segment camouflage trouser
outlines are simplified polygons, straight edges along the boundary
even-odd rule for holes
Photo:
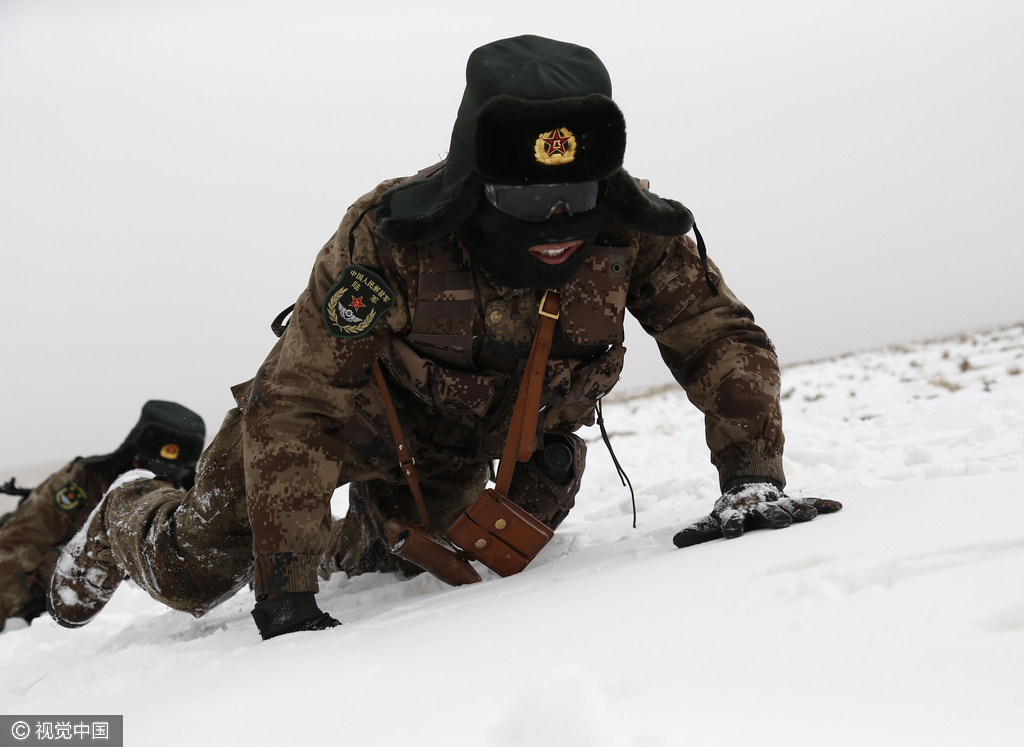
[[[113,490],[107,495],[104,520],[114,558],[138,585],[167,606],[201,616],[249,582],[254,574],[251,532],[245,498],[241,416],[233,409],[199,462],[195,486],[187,493],[159,479],[133,481]],[[372,571],[402,571],[410,575],[420,570],[389,553],[382,526],[390,518],[418,521],[418,515],[408,487],[398,481],[397,473],[377,472],[351,447],[342,465],[340,483],[350,482],[350,508],[345,518],[334,520],[329,545],[323,553],[320,575],[325,578],[339,569],[351,576]],[[439,465],[417,464],[432,528],[443,532],[487,484],[488,463],[460,463]],[[571,509],[585,462],[585,444],[577,436],[565,436],[574,453],[576,477],[569,485],[558,487],[530,463],[517,465],[508,496],[554,529]]]
[[[8,617],[19,617],[30,621],[45,612],[46,595],[53,569],[64,545],[84,524],[112,478],[98,470],[86,469],[79,458],[50,475],[24,498],[0,529],[0,631]],[[65,492],[73,486],[74,493]]]
[[[4,628],[7,619],[11,617],[24,618],[27,622],[43,614],[46,610],[46,598],[51,575],[63,548],[63,544],[52,548],[44,554],[40,562],[33,571],[17,577],[16,584],[6,585],[0,589],[0,631]]]
[[[340,570],[352,576],[367,572],[401,570],[410,576],[422,570],[388,552],[383,526],[390,517],[418,522],[418,512],[408,487],[378,479],[350,483],[348,513],[344,519],[334,522],[329,545],[323,555],[321,576]],[[517,464],[509,490],[509,498],[554,530],[573,506],[585,465],[586,445],[578,436],[562,436],[573,451],[574,479],[566,486],[557,486],[530,462]],[[426,475],[420,481],[432,529],[443,534],[486,486],[489,469],[488,463],[469,464],[464,462],[455,466],[444,466]]]
[[[110,491],[105,500],[104,523],[115,560],[142,589],[168,606],[200,616],[247,584],[253,575],[252,537],[246,508],[242,445],[241,416],[237,409],[231,409],[218,433],[198,463],[195,486],[187,492],[159,479],[132,481]]]

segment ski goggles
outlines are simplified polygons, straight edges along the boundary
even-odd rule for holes
[[[564,205],[566,213],[570,216],[593,209],[597,204],[600,190],[598,181],[576,183],[519,185],[509,185],[486,182],[484,188],[486,198],[495,208],[516,218],[531,222],[542,222],[551,217],[560,205]]]

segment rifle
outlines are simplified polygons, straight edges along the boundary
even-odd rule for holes
[[[24,499],[32,492],[32,489],[22,487],[18,487],[14,484],[16,478],[12,477],[8,482],[0,486],[0,493],[3,493],[11,495],[16,495]]]

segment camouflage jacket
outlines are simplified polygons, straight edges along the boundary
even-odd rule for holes
[[[43,596],[56,555],[53,551],[68,541],[84,523],[109,486],[114,477],[105,470],[86,468],[78,458],[49,477],[29,494],[0,529],[0,630],[9,616],[34,617],[42,612]]]
[[[316,258],[309,283],[297,301],[289,326],[251,384],[234,390],[245,415],[246,480],[258,573],[273,573],[273,555],[289,554],[292,562],[312,568],[331,521],[327,506],[348,449],[352,447],[378,471],[397,466],[394,444],[370,370],[375,360],[382,360],[403,427],[421,470],[457,460],[479,461],[500,457],[521,371],[536,328],[541,292],[500,287],[469,262],[457,235],[418,246],[388,244],[374,233],[371,207],[380,194],[399,180],[390,180],[358,200]],[[658,342],[664,359],[695,405],[706,415],[707,440],[722,483],[739,476],[762,476],[783,482],[779,368],[772,344],[710,263],[710,272],[720,294],[711,295],[693,240],[640,234],[607,222],[583,267],[562,290],[562,311],[548,365],[538,432],[569,431],[593,423],[594,403],[614,386],[622,364],[623,314],[627,308]],[[394,304],[365,336],[342,340],[327,334],[324,300],[349,265],[360,265],[381,275],[393,292]]]

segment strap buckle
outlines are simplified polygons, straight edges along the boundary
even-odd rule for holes
[[[557,299],[557,291],[551,290],[545,290],[539,308],[539,315],[557,320],[560,316],[560,304],[556,303],[556,310],[553,314],[544,310],[547,302],[549,293],[555,293]]]

